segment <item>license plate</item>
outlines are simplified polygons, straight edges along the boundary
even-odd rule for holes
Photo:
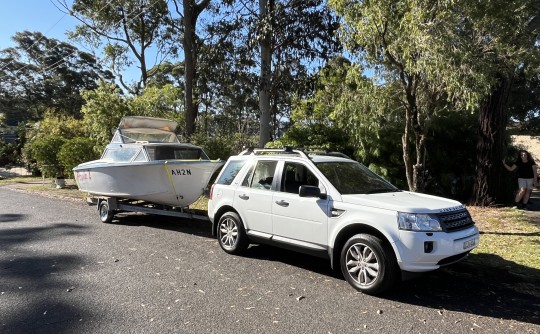
[[[463,245],[463,249],[468,249],[473,247],[476,246],[477,242],[477,241],[476,237],[475,239],[472,239],[464,242]]]

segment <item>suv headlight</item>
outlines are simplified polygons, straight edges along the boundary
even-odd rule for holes
[[[403,230],[414,231],[441,231],[442,229],[440,223],[438,219],[435,215],[425,214],[415,214],[398,212],[398,223],[399,229]]]

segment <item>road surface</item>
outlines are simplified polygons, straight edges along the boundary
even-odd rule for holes
[[[330,269],[327,261],[266,246],[252,246],[244,257],[231,256],[223,252],[211,236],[209,222],[193,221],[169,217],[130,214],[117,219],[111,224],[101,224],[95,207],[88,206],[85,202],[44,197],[0,187],[0,333],[311,333],[539,333],[540,302],[537,297],[512,289],[512,283],[503,278],[486,276],[464,263],[405,282],[383,297],[375,297],[356,292],[337,274]]]

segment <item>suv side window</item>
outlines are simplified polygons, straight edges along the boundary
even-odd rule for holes
[[[256,189],[263,189],[270,190],[272,185],[273,179],[275,172],[277,161],[258,161],[255,167],[252,172],[247,173],[247,175],[241,185]]]
[[[298,194],[300,185],[319,186],[319,181],[315,175],[305,166],[302,164],[287,162],[284,166],[283,174],[281,182],[281,191],[290,193],[294,193]]]
[[[239,172],[247,161],[248,160],[238,160],[234,161],[234,160],[229,162],[229,163],[225,168],[225,169],[222,174],[221,172],[220,178],[216,181],[216,184],[230,185]]]

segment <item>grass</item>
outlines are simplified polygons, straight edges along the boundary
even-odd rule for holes
[[[540,270],[540,224],[535,222],[534,217],[530,217],[523,211],[507,208],[491,208],[469,207],[472,216],[481,232],[481,238],[480,245],[471,253],[476,254],[489,254],[494,255],[488,258],[480,257],[483,263],[478,263],[479,265],[496,266],[503,266],[510,270],[519,274],[527,274],[528,268]]]
[[[474,250],[468,260],[475,265],[489,269],[497,268],[520,275],[537,275],[540,268],[540,217],[535,221],[533,217],[529,217],[525,212],[508,208],[493,208],[467,207],[481,232],[480,245]],[[34,177],[18,177],[0,180],[0,186],[6,185],[32,192],[41,193],[50,196],[56,196],[64,198],[85,199],[86,193],[79,192],[73,180],[66,180],[67,187],[63,189],[56,189],[52,181]],[[192,209],[206,211],[207,205],[207,199],[203,197],[191,205]]]

